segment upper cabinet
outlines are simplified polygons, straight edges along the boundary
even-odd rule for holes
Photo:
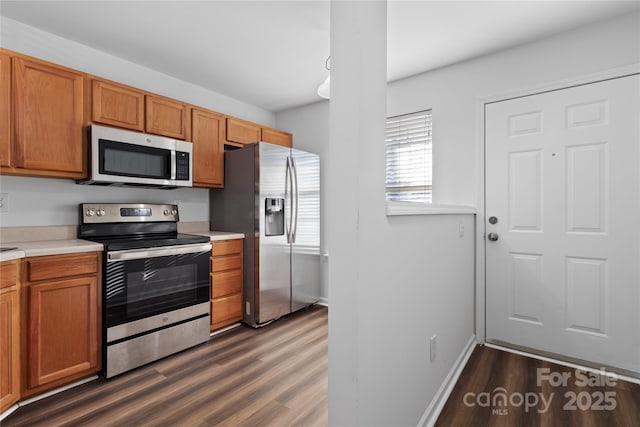
[[[88,167],[88,125],[96,123],[169,137],[193,142],[193,186],[198,187],[222,187],[224,183],[224,144],[241,148],[245,144],[262,141],[292,147],[292,134],[215,112],[64,67],[0,48],[0,172],[4,174],[79,179],[86,178]]]
[[[261,133],[261,140],[267,142],[274,144],[281,145],[287,147],[292,147],[292,134],[274,129],[268,128],[263,127]]]
[[[81,178],[85,176],[86,152],[84,125],[85,121],[85,78],[83,74],[67,68],[36,60],[15,56],[12,60],[12,100],[14,128],[8,144],[3,139],[3,172],[14,174],[58,177]],[[3,87],[6,83],[6,68],[3,64]],[[2,59],[3,63],[7,60],[6,54]]]
[[[178,139],[188,139],[188,121],[187,107],[185,104],[166,98],[150,95],[146,95],[146,121],[145,128],[146,132]]]
[[[240,144],[240,145],[257,142],[261,140],[261,129],[260,125],[235,118],[228,117],[226,121],[226,142],[237,143],[232,145]]]
[[[197,108],[192,108],[192,128],[193,158],[193,187],[222,187],[224,183],[224,156],[223,158],[224,145],[225,117],[219,114],[209,111]]]
[[[0,52],[0,166],[10,166],[12,160],[11,137],[11,58],[8,54]]]
[[[231,117],[228,117],[226,124],[226,144],[234,146],[241,146],[245,144],[254,143],[259,141],[263,141],[288,147],[292,147],[292,134],[274,129],[262,126],[258,124]]]
[[[139,131],[144,131],[144,104],[145,100],[143,92],[131,88],[107,81],[96,79],[92,79],[92,121],[96,123],[101,123],[107,125]]]

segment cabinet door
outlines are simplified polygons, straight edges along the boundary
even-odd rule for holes
[[[274,129],[268,128],[262,128],[261,139],[263,141],[287,147],[292,147],[292,134]]]
[[[12,161],[11,144],[11,57],[4,53],[0,53],[0,166],[10,166]]]
[[[160,135],[178,139],[186,139],[186,134],[187,106],[179,102],[164,98],[148,95],[146,97],[146,119],[145,126],[146,132]]]
[[[19,324],[19,299],[17,290],[12,290],[8,291],[0,291],[0,413],[7,409],[20,399],[20,341],[19,337],[20,333]]]
[[[28,319],[28,388],[35,388],[54,381],[93,370],[98,371],[98,281],[96,276],[90,276],[35,284],[28,287],[29,308]]]
[[[13,58],[14,108],[15,132],[14,136],[15,156],[15,167],[50,172],[49,176],[83,177],[86,163],[83,125],[84,121],[84,76],[71,70],[36,61],[19,58]]]
[[[236,294],[211,300],[211,317],[212,321],[211,326],[212,330],[226,326],[242,320],[242,294]]]
[[[218,114],[194,108],[192,108],[192,115],[193,168],[193,185],[205,187],[223,187],[224,179],[224,117]]]
[[[242,120],[229,117],[226,122],[226,140],[242,144],[252,143],[260,141],[261,135],[261,129],[260,125]]]
[[[92,82],[92,121],[98,123],[140,131],[144,131],[144,93],[130,88],[113,83],[94,79]]]

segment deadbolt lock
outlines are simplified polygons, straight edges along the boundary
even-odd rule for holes
[[[496,224],[498,222],[498,218],[494,216],[491,216],[489,219],[489,223],[492,224]]]

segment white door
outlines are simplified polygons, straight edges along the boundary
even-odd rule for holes
[[[487,341],[531,349],[640,373],[640,75],[634,75],[490,104],[486,106],[486,234],[498,240],[486,239],[486,329]]]

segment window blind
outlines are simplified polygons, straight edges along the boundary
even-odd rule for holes
[[[431,110],[386,118],[386,197],[388,201],[406,201],[431,203],[432,199],[432,114]]]

